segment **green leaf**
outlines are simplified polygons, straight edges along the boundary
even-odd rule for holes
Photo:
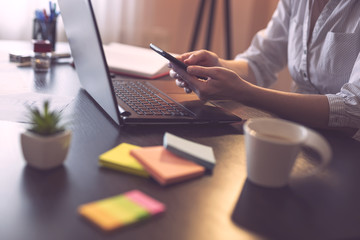
[[[42,111],[36,107],[34,107],[28,106],[30,117],[29,115],[31,127],[28,130],[35,133],[42,135],[51,135],[65,130],[65,127],[60,125],[61,116],[60,112],[56,111],[50,111],[50,105],[49,101],[45,101],[43,105],[43,107]]]

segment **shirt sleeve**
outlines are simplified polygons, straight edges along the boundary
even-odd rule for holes
[[[336,127],[347,127],[360,128],[360,54],[359,54],[355,63],[349,79],[348,83],[344,84],[341,89],[339,93],[335,94],[326,94],[329,102],[330,111],[329,120],[329,126]],[[357,135],[360,141],[360,132]]]
[[[277,72],[278,72],[287,65],[287,55],[288,33],[289,24],[291,13],[291,0],[280,0],[271,20],[268,24],[266,28],[260,31],[255,35],[249,48],[243,53],[237,55],[235,59],[242,59],[246,60],[254,73],[258,86],[267,87],[277,80]]]

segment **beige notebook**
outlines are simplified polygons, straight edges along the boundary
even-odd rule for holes
[[[168,61],[157,54],[153,50],[145,48],[129,45],[117,43],[112,43],[108,45],[104,45],[104,50],[108,66],[111,72],[136,77],[152,79],[158,78],[169,74]]]

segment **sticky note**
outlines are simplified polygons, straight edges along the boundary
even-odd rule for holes
[[[181,157],[192,161],[198,164],[203,166],[207,169],[211,171],[214,167],[216,162],[212,147],[211,147],[182,138],[166,132],[164,135],[163,142],[164,147],[169,151]]]
[[[140,148],[139,146],[134,145],[126,143],[122,143],[116,147],[104,153],[99,156],[99,165],[105,167],[120,171],[145,177],[149,177],[149,175],[142,165],[132,156],[130,154],[130,150]]]
[[[166,208],[164,204],[138,190],[133,190],[123,194],[101,200],[81,205],[78,209],[79,214],[94,223],[102,229],[108,231],[132,224],[158,214],[164,212]]]
[[[142,206],[149,212],[153,215],[160,213],[164,211],[164,207],[163,204],[155,200],[144,194],[139,191],[132,191],[125,194],[127,198],[131,199],[133,202],[137,203]]]
[[[204,175],[205,169],[204,167],[182,158],[168,151],[162,146],[155,146],[153,147],[145,147],[131,150],[130,152],[144,167],[149,174],[157,181],[162,185],[166,185],[181,182],[193,178]]]

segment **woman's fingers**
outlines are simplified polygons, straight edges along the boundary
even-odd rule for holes
[[[183,88],[187,87],[187,85],[183,80],[179,79],[175,79],[175,82],[177,86]]]
[[[192,91],[189,87],[187,83],[183,80],[181,78],[175,71],[171,69],[169,75],[173,78],[175,78],[175,82],[178,87],[183,88],[186,93],[191,93]]]
[[[189,74],[203,77],[209,77],[215,79],[217,79],[219,76],[218,69],[220,68],[216,67],[211,67],[193,66],[189,66],[187,70],[187,71]]]
[[[171,78],[179,79],[179,75],[176,73],[178,72],[176,72],[172,69],[170,69],[169,74]]]
[[[192,91],[190,88],[186,87],[184,87],[184,91],[187,93],[191,93]]]

